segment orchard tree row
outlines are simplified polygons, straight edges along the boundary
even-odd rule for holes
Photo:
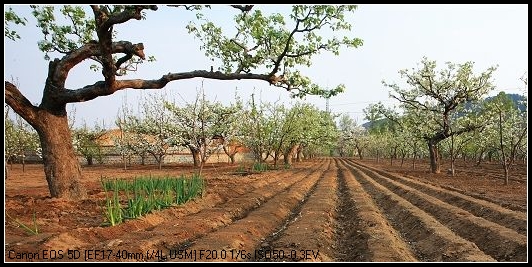
[[[269,103],[257,102],[253,95],[246,103],[237,97],[234,102],[227,106],[220,103],[206,100],[204,94],[198,94],[194,102],[180,106],[168,100],[162,95],[154,95],[140,99],[141,106],[136,112],[125,102],[115,123],[121,132],[114,140],[117,150],[123,156],[125,168],[127,164],[127,158],[133,155],[140,157],[143,164],[147,156],[152,158],[161,166],[171,147],[185,147],[190,151],[195,167],[201,167],[213,153],[224,151],[233,163],[240,148],[245,148],[251,151],[256,162],[261,163],[271,159],[276,167],[281,158],[286,165],[290,165],[293,158],[300,159],[304,156],[311,157],[320,152],[331,150],[337,136],[336,128],[332,115],[309,104],[298,103],[291,107],[278,103]]]
[[[28,156],[33,155],[41,156],[41,148],[37,132],[26,122],[19,116],[10,116],[10,112],[13,112],[7,106],[4,111],[5,115],[4,126],[4,144],[5,168],[5,174],[7,179],[8,173],[7,165],[12,164],[16,161],[22,164],[23,172],[25,167],[25,160]]]
[[[355,124],[347,115],[341,118],[339,126],[341,134],[340,140],[342,149],[340,153],[346,155],[358,155],[361,159],[366,155],[378,158],[387,156],[391,160],[401,158],[401,164],[407,156],[412,159],[412,166],[415,167],[415,159],[429,156],[432,173],[440,173],[441,157],[451,160],[451,173],[454,174],[454,162],[459,157],[473,159],[479,164],[485,158],[499,160],[505,172],[506,183],[508,183],[509,167],[518,160],[527,161],[527,97],[519,95],[516,101],[502,91],[494,97],[486,97],[494,88],[491,81],[494,68],[490,68],[478,75],[474,73],[472,61],[461,64],[447,63],[445,68],[437,70],[435,62],[424,58],[417,69],[399,71],[401,75],[406,81],[406,85],[383,84],[393,89],[389,96],[399,101],[397,109],[387,108],[381,103],[369,105],[364,111],[369,124],[367,129]],[[526,91],[527,79],[523,75],[524,91]]]
[[[120,133],[113,137],[114,150],[123,156],[124,168],[127,168],[127,158],[133,155],[140,157],[143,165],[147,157],[153,157],[161,169],[164,158],[171,147],[184,147],[190,150],[195,167],[201,167],[213,153],[224,151],[233,163],[240,148],[245,148],[251,151],[256,162],[273,161],[275,168],[282,157],[284,165],[292,165],[292,159],[300,160],[304,157],[312,157],[316,155],[327,155],[334,149],[338,135],[333,116],[329,113],[321,110],[312,105],[300,102],[290,107],[278,102],[273,103],[257,102],[253,95],[246,103],[236,96],[235,102],[225,106],[219,102],[213,102],[206,100],[204,95],[198,94],[194,102],[181,106],[166,99],[165,95],[157,94],[148,97],[144,96],[137,100],[140,105],[139,110],[133,110],[131,104],[125,101],[115,123]],[[6,159],[13,158],[22,159],[29,154],[33,155],[40,150],[38,135],[20,116],[15,116],[15,124],[6,111]],[[90,127],[84,122],[81,127],[73,128],[75,117],[71,116],[70,121],[73,146],[78,154],[86,159],[88,165],[93,165],[95,160],[102,165],[105,154],[112,151],[104,151],[102,145],[102,137],[110,130],[98,125]]]

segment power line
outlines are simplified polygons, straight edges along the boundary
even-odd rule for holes
[[[367,101],[353,102],[345,103],[331,104],[334,106],[350,105],[363,104],[375,103],[379,102],[383,102],[396,101],[393,99],[384,99],[386,100],[381,100]]]

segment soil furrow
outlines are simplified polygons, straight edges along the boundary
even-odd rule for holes
[[[113,227],[102,227],[102,202],[105,197],[100,184],[101,175],[117,178],[131,179],[133,175],[146,175],[187,176],[195,171],[191,166],[170,166],[161,170],[153,170],[154,166],[139,166],[127,171],[111,166],[97,166],[88,168],[84,182],[88,189],[89,198],[75,201],[47,197],[45,178],[41,167],[31,166],[6,183],[6,214],[12,216],[5,223],[5,257],[7,261],[93,261],[97,262],[140,261],[260,262],[267,261],[380,262],[450,261],[455,262],[527,261],[527,247],[526,184],[513,182],[507,186],[502,186],[499,180],[492,177],[499,170],[493,165],[478,167],[486,175],[464,174],[470,169],[465,169],[452,178],[446,174],[430,174],[427,160],[422,162],[423,168],[412,169],[371,160],[323,157],[294,163],[290,170],[278,170],[256,173],[233,171],[244,167],[221,163],[204,169],[206,191],[203,196],[182,205],[154,212],[138,219],[130,220]],[[31,227],[38,227],[39,234],[31,234],[22,224]],[[522,173],[525,166],[517,166]],[[520,172],[516,177],[525,178]]]
[[[277,177],[268,181],[262,186],[256,188],[250,192],[236,196],[225,202],[212,208],[203,209],[202,211],[171,221],[160,224],[146,233],[146,238],[142,238],[142,241],[130,244],[122,243],[115,248],[120,250],[126,248],[130,251],[142,251],[159,250],[165,252],[181,247],[186,247],[196,239],[225,226],[245,217],[253,210],[262,205],[280,193],[284,192],[294,186],[301,182],[304,178],[312,173],[314,169],[305,169],[301,171],[292,172],[287,175],[281,174]],[[324,168],[323,163],[314,168]],[[158,232],[165,233],[164,237],[158,234]]]
[[[253,260],[258,261],[333,261],[335,257],[334,227],[336,214],[336,194],[337,186],[336,182],[337,172],[336,163],[323,174],[323,176],[301,204],[291,212],[295,216],[291,216],[279,230],[277,230],[262,242],[256,249],[259,253],[258,257]]]
[[[384,176],[393,180],[409,186],[427,194],[435,197],[445,202],[463,209],[466,210],[476,216],[483,218],[514,230],[521,234],[526,235],[527,231],[527,217],[525,213],[515,211],[507,209],[493,203],[468,196],[452,191],[446,190],[439,187],[420,182],[415,180],[380,170],[352,161],[350,162],[367,168]]]
[[[354,261],[361,262],[365,261],[374,262],[390,262],[405,261],[412,262],[417,260],[414,254],[391,225],[369,195],[365,192],[360,184],[354,179],[353,175],[347,168],[345,164],[340,163],[339,170],[339,174],[340,190],[345,192],[340,210],[340,216],[342,236],[339,241],[343,243],[341,247],[343,256],[338,260],[343,261]]]
[[[527,253],[527,243],[526,236],[520,234],[513,230],[474,215],[462,209],[452,205],[398,182],[392,180],[364,167],[358,167],[377,182],[420,208],[435,218],[461,236],[475,243],[483,251],[499,261],[526,261]]]
[[[278,193],[268,201],[259,207],[253,210],[244,218],[243,218],[193,241],[186,249],[170,247],[169,261],[250,261],[256,256],[257,250],[255,250],[260,244],[261,240],[277,229],[289,217],[292,210],[295,209],[308,193],[316,184],[326,169],[322,167],[320,168],[312,168],[312,173],[295,184],[285,191]],[[220,257],[201,257],[197,253],[202,251],[215,251],[220,254]],[[193,259],[176,256],[172,258],[172,253],[179,255],[180,251],[185,253],[190,252],[195,254]],[[221,254],[225,252],[226,257],[221,258]]]
[[[476,244],[465,239],[457,235],[448,228],[416,206],[390,190],[376,182],[353,165],[348,166],[353,173],[355,178],[385,213],[392,225],[411,246],[415,252],[417,257],[421,261],[479,261],[483,262],[491,261],[495,261],[492,257],[487,255],[478,248]]]
[[[177,242],[184,242],[192,236],[201,235],[206,231],[211,231],[244,216],[246,212],[270,198],[276,193],[286,189],[299,180],[292,178],[309,172],[308,168],[299,168],[287,172],[279,172],[279,176],[273,178],[268,181],[261,180],[259,175],[243,177],[233,176],[228,179],[237,179],[242,182],[236,191],[233,183],[228,185],[226,190],[230,190],[235,194],[224,199],[215,199],[219,202],[208,203],[210,207],[204,207],[199,210],[188,209],[196,203],[187,203],[178,207],[164,210],[149,214],[138,220],[129,221],[117,226],[113,227],[114,235],[110,236],[106,232],[111,228],[105,227],[89,229],[77,229],[69,233],[65,233],[49,238],[42,245],[42,249],[56,249],[69,244],[65,241],[74,237],[85,242],[88,246],[76,249],[95,249],[103,247],[117,251],[127,251],[131,253],[145,252],[149,250],[158,250],[167,243],[173,245]],[[172,236],[168,234],[168,229],[174,229],[180,233],[172,232]],[[203,217],[209,213],[208,220],[197,219]],[[123,228],[123,231],[116,232],[116,228]],[[271,192],[261,195],[256,192]],[[94,235],[91,231],[97,231],[99,235]],[[197,228],[202,229],[193,231],[188,229],[194,229]],[[198,199],[199,203],[206,199]],[[92,235],[92,239],[84,237]],[[208,199],[212,200],[211,196],[207,195]]]

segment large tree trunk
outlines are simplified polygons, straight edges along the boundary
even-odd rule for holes
[[[284,162],[285,166],[293,165],[292,164],[292,156],[290,152],[288,151],[287,150],[284,154]]]
[[[86,192],[81,183],[81,167],[73,148],[71,135],[66,114],[62,115],[55,115],[43,110],[39,110],[39,123],[36,129],[39,135],[41,144],[45,175],[47,180],[51,196],[76,200],[86,198]]]
[[[158,162],[158,169],[161,170],[162,168],[163,161],[164,159],[164,155],[159,155],[157,162]]]
[[[403,167],[404,161],[407,153],[406,149],[402,149],[401,152],[401,167]]]
[[[124,170],[127,170],[127,165],[126,156],[124,155],[122,155],[123,164],[124,168]]]
[[[455,176],[455,171],[456,173],[455,168],[455,159],[452,158],[451,161],[451,167],[450,172],[451,176],[455,177],[453,176]]]
[[[434,173],[440,173],[439,155],[437,145],[438,144],[429,140],[428,143],[428,144],[430,159],[431,172]]]
[[[455,177],[455,160],[456,158],[454,146],[454,136],[451,136],[451,146],[450,150],[451,164],[451,176]]]

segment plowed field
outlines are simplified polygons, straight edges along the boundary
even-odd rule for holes
[[[347,158],[322,158],[295,164],[292,169],[242,175],[234,173],[237,167],[223,164],[209,166],[203,171],[207,182],[207,190],[203,197],[179,206],[155,212],[136,220],[130,220],[115,227],[104,227],[101,205],[104,195],[99,183],[100,176],[131,178],[139,174],[166,175],[190,174],[194,170],[185,166],[167,166],[161,171],[152,166],[140,166],[125,172],[118,167],[84,167],[85,184],[89,190],[89,198],[82,201],[68,201],[49,198],[42,167],[38,165],[26,166],[25,172],[16,164],[5,183],[5,210],[11,217],[5,219],[5,261],[204,261],[309,261],[348,262],[483,261],[527,261],[527,241],[526,170],[514,170],[518,174],[508,187],[503,185],[496,168],[485,171],[494,179],[487,179],[480,168],[452,178],[444,175],[424,177],[425,172],[410,172],[397,166],[386,171],[385,165]],[[31,226],[34,213],[40,234],[31,235],[11,218]],[[475,180],[480,186],[475,190]]]

